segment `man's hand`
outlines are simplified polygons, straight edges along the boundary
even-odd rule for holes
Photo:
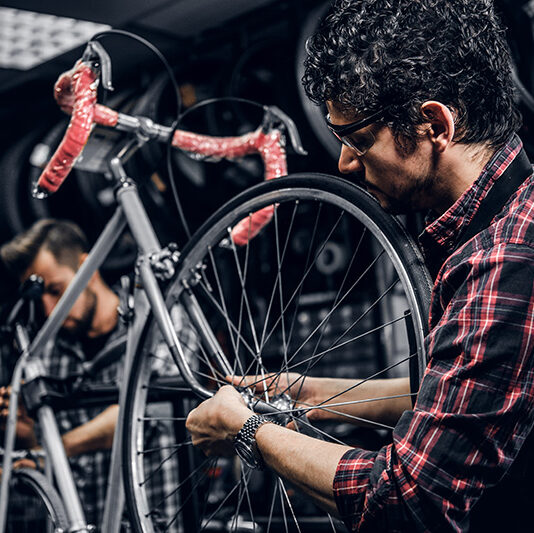
[[[197,446],[208,456],[230,456],[235,453],[233,442],[236,435],[248,418],[254,414],[246,405],[241,395],[231,386],[223,386],[213,397],[205,401],[190,412],[186,422],[186,426],[192,437],[193,445]]]
[[[240,387],[248,387],[255,397],[264,398],[266,393],[270,398],[283,393],[288,394],[295,402],[295,407],[306,409],[308,420],[333,419],[358,425],[370,425],[374,423],[395,425],[398,419],[404,411],[412,408],[409,382],[408,378],[381,379],[365,380],[334,378],[323,378],[304,376],[297,373],[268,373],[263,376],[259,375],[236,376],[226,378],[234,385]]]
[[[34,421],[28,414],[20,398],[19,399],[17,413],[17,425],[16,430],[17,446],[23,448],[30,448],[35,447],[37,443],[34,431]],[[0,387],[0,430],[5,432],[6,422],[8,417],[9,407],[9,402],[11,391],[11,386],[6,387]]]
[[[265,392],[271,398],[283,394],[288,395],[295,402],[295,407],[306,409],[319,405],[328,400],[331,391],[326,385],[328,379],[310,377],[295,373],[268,373],[263,376],[259,375],[235,376],[229,379],[235,386],[242,387],[248,387],[255,397],[265,399]],[[332,418],[336,418],[333,414],[321,409],[312,409],[306,412],[308,420],[314,420]]]
[[[268,467],[290,481],[313,498],[316,503],[331,513],[337,514],[332,488],[335,472],[340,459],[350,448],[316,439],[274,424],[264,424],[256,431],[256,441],[263,458]],[[185,424],[192,436],[192,443],[203,450],[207,456],[228,456],[234,454],[234,438],[248,418],[254,414],[246,405],[240,393],[232,385],[222,387],[213,397],[205,401],[190,412]],[[284,387],[283,383],[265,380],[263,386],[256,386],[256,395],[260,396],[266,392],[274,393]],[[237,386],[245,386],[245,380],[227,378]],[[249,386],[258,381],[253,376],[245,378]]]

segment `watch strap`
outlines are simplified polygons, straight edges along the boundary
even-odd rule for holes
[[[263,425],[267,423],[274,423],[280,425],[273,419],[260,414],[255,414],[248,418],[236,435],[234,442],[239,442],[250,448],[254,453],[257,464],[256,468],[261,469],[263,468],[264,462],[258,449],[257,448],[255,436],[258,429]]]

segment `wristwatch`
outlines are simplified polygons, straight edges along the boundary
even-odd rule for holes
[[[277,423],[272,419],[258,414],[254,414],[246,421],[235,437],[234,442],[235,451],[242,461],[251,469],[262,470],[264,466],[264,462],[258,449],[255,437],[256,433],[260,426],[266,423]]]

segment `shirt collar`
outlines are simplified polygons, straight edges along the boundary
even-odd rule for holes
[[[509,140],[504,147],[497,151],[486,165],[477,179],[444,214],[437,218],[433,218],[431,214],[426,218],[427,225],[420,237],[420,242],[423,248],[433,248],[437,246],[444,253],[449,254],[455,249],[459,237],[470,222],[495,181],[499,178],[522,149],[522,143],[518,136],[514,134]]]

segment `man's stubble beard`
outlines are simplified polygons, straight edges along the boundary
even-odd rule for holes
[[[91,330],[96,311],[97,303],[97,296],[95,292],[86,287],[85,291],[87,298],[87,304],[82,317],[78,319],[74,319],[76,325],[68,330],[71,334],[81,339],[88,337],[88,334]]]

